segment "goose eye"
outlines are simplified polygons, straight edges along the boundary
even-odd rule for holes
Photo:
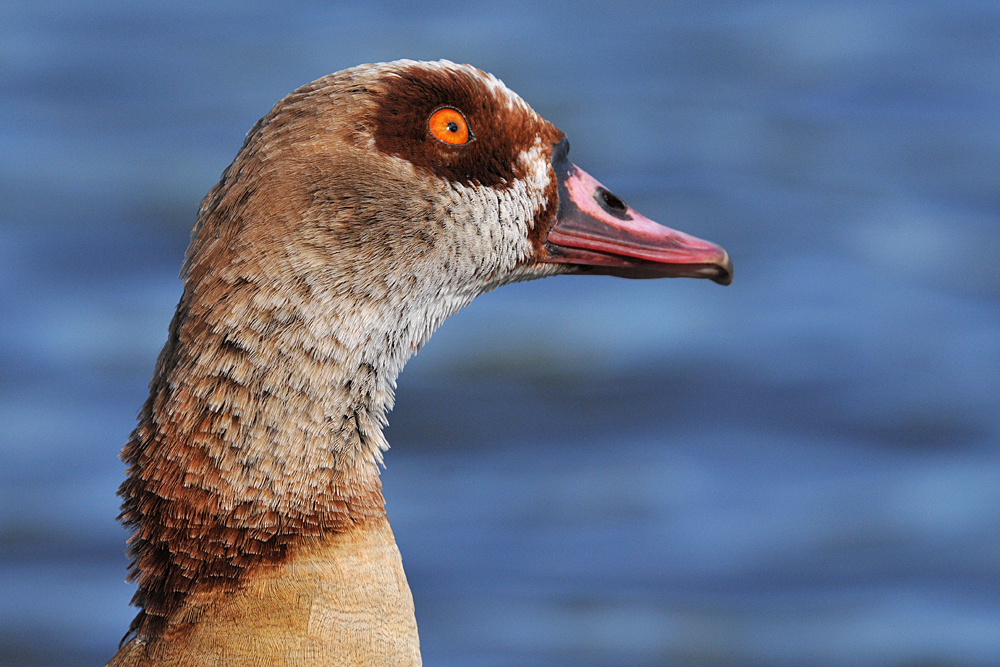
[[[466,120],[462,113],[456,109],[449,107],[444,107],[434,111],[429,120],[429,132],[437,139],[445,143],[455,145],[462,145],[468,143],[472,137]]]

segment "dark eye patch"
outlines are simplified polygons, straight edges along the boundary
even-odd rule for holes
[[[563,136],[555,127],[517,105],[509,107],[506,99],[496,93],[477,77],[461,70],[430,68],[414,65],[383,77],[371,121],[376,149],[384,153],[406,159],[417,167],[447,180],[471,186],[478,185],[504,189],[524,175],[517,159],[521,152],[531,148],[537,136],[552,146]],[[428,119],[435,110],[442,107],[452,107],[462,112],[475,139],[465,144],[455,145],[436,140],[428,131]]]

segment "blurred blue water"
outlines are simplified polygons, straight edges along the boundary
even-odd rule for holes
[[[252,123],[297,85],[360,61],[445,57],[491,70],[571,137],[574,159],[646,215],[727,246],[737,265],[732,288],[693,282],[566,278],[512,286],[482,298],[445,324],[401,377],[384,478],[389,511],[414,592],[427,665],[1000,665],[1000,187],[1000,50],[1000,7],[994,2],[809,2],[507,3],[502,11],[456,4],[13,2],[0,6],[0,282],[0,661],[0,665],[97,665],[109,657],[132,615],[114,492],[124,472],[116,457],[130,430],[181,287],[176,276],[198,201],[230,161]]]

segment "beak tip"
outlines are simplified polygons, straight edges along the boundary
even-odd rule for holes
[[[717,275],[711,279],[718,284],[725,286],[730,285],[733,279],[733,263],[728,253],[723,249],[723,255],[717,266]]]

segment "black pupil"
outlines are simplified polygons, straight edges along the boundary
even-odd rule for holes
[[[459,128],[458,127],[457,123],[453,121],[448,123],[447,127],[447,131],[453,133],[457,133]]]

